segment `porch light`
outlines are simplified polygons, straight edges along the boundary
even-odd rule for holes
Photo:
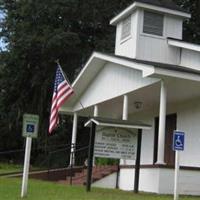
[[[134,104],[136,109],[141,109],[142,107],[142,102],[138,101],[134,102]]]

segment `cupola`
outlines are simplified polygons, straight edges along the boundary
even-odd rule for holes
[[[110,21],[110,24],[116,26],[116,33],[115,54],[121,56],[142,60],[172,64],[178,64],[180,56],[180,49],[174,47],[168,46],[168,38],[180,40],[182,39],[183,25],[184,20],[192,16],[184,10],[178,6],[171,0],[135,0],[130,6],[120,13]]]

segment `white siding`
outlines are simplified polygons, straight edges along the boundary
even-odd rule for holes
[[[181,60],[181,64],[180,64],[181,66],[190,67],[190,68],[200,70],[200,52],[192,51],[193,50],[182,49]]]
[[[177,113],[177,129],[185,131],[186,135],[185,142],[185,151],[181,152],[180,159],[180,164],[184,166],[189,166],[200,167],[200,100],[185,104],[181,107]]]
[[[154,193],[163,194],[173,194],[174,184],[174,169],[150,168],[142,168],[140,171],[139,190],[141,191]],[[199,171],[180,170],[179,183],[179,192],[180,194],[189,195],[200,195],[200,175]],[[135,169],[121,169],[120,172],[119,186],[121,190],[129,191],[133,190],[134,186],[134,177]]]
[[[151,84],[157,81],[157,79],[149,78],[142,78],[142,72],[138,70],[136,70],[115,64],[111,63],[107,63],[104,67],[90,84],[80,99],[81,102],[85,108],[105,101],[122,95],[135,90]],[[74,109],[76,110],[81,108],[79,102],[78,102],[75,107]]]
[[[180,62],[180,48],[174,47],[170,47],[167,42],[167,37],[172,37],[177,39],[181,39],[182,37],[182,20],[175,17],[172,17],[168,15],[165,15],[164,20],[164,29],[163,36],[159,36],[148,34],[143,33],[143,12],[140,12],[139,23],[139,31],[140,31],[137,44],[138,45],[136,54],[136,58],[138,59],[151,61],[164,63],[178,65]]]
[[[133,190],[134,186],[134,178],[135,172],[134,174],[135,170],[133,169],[122,169],[120,170],[119,183],[119,188],[123,190],[129,191]]]
[[[199,171],[180,170],[179,181],[179,190],[180,194],[191,195],[200,195],[200,184],[199,179],[200,181],[200,175]],[[160,173],[159,182],[159,188],[158,193],[163,194],[173,194],[174,184],[174,170],[172,169],[159,169]]]
[[[122,26],[122,22],[120,22],[117,26],[116,35],[116,39],[115,54],[118,55],[124,56],[132,58],[135,58],[136,54],[136,48],[137,32],[137,20],[138,12],[136,12],[131,15],[131,36],[124,40],[121,40]]]
[[[140,171],[139,190],[142,191],[156,193],[158,193],[159,189],[159,178],[160,174],[159,173],[159,169],[141,169]],[[134,187],[135,169],[121,169],[120,172],[119,184],[119,188],[126,191],[130,191],[133,190]]]
[[[147,60],[149,61],[165,63],[170,64],[178,65],[180,61],[180,49],[176,47],[169,47],[168,43],[167,45],[167,40],[162,38],[157,38],[160,36],[148,36],[145,34],[141,34],[139,38],[139,44],[136,58],[143,60]]]
[[[177,39],[182,39],[182,26],[183,20],[177,17],[169,15],[165,15],[164,20],[164,27],[163,36],[159,36],[148,34],[143,33],[143,9],[139,9],[132,14],[132,32],[130,37],[123,41],[121,40],[122,22],[118,22],[116,33],[116,41],[115,54],[118,55],[145,60],[170,64],[179,65],[180,63],[180,48],[172,47],[167,44],[167,38],[169,37]]]
[[[152,125],[152,129],[150,130],[143,130],[142,139],[141,160],[141,164],[153,164],[153,160],[154,146],[154,133],[155,129],[154,122],[154,118],[149,119],[151,120],[146,120],[142,121],[148,124]]]
[[[181,40],[182,38],[183,25],[182,27],[183,21],[179,18],[177,18],[173,16],[167,15],[165,19],[165,31],[166,37],[174,38],[179,39]]]
[[[180,64],[180,48],[172,47],[167,44],[167,38],[169,37],[177,39],[182,39],[182,26],[183,20],[174,16],[165,15],[164,20],[164,27],[163,36],[152,35],[143,33],[143,10],[139,9],[132,14],[132,33],[130,37],[124,41],[121,41],[121,37],[122,21],[117,25],[116,38],[116,42],[115,53],[118,55],[145,60],[164,63],[178,65]]]

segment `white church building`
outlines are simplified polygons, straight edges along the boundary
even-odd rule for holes
[[[182,41],[183,25],[184,20],[188,20],[191,15],[176,5],[170,0],[165,1],[151,0],[135,0],[130,6],[120,13],[110,21],[111,26],[116,26],[116,35],[115,52],[113,55],[96,52],[93,53],[78,76],[72,84],[75,93],[60,109],[60,113],[74,115],[73,131],[72,136],[72,144],[76,143],[77,126],[78,116],[95,116],[118,119],[140,121],[153,127],[149,130],[143,130],[142,135],[141,164],[139,186],[139,191],[151,192],[161,194],[172,194],[174,186],[174,170],[175,154],[172,150],[172,140],[173,130],[181,130],[185,132],[185,150],[180,153],[180,164],[181,166],[179,184],[179,189],[181,194],[185,194],[200,195],[200,45],[189,43]],[[135,161],[131,160],[120,160],[120,167],[119,188],[123,190],[133,190],[134,184],[134,179]],[[114,174],[95,184],[110,187],[115,187],[115,174]]]

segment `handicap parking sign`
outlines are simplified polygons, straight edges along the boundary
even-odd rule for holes
[[[22,134],[24,137],[28,137],[37,138],[38,132],[39,120],[39,116],[37,115],[28,114],[24,114],[23,117],[23,123]]]
[[[185,133],[181,131],[174,131],[173,138],[173,148],[174,152],[176,150],[180,151],[184,151],[184,147]]]

